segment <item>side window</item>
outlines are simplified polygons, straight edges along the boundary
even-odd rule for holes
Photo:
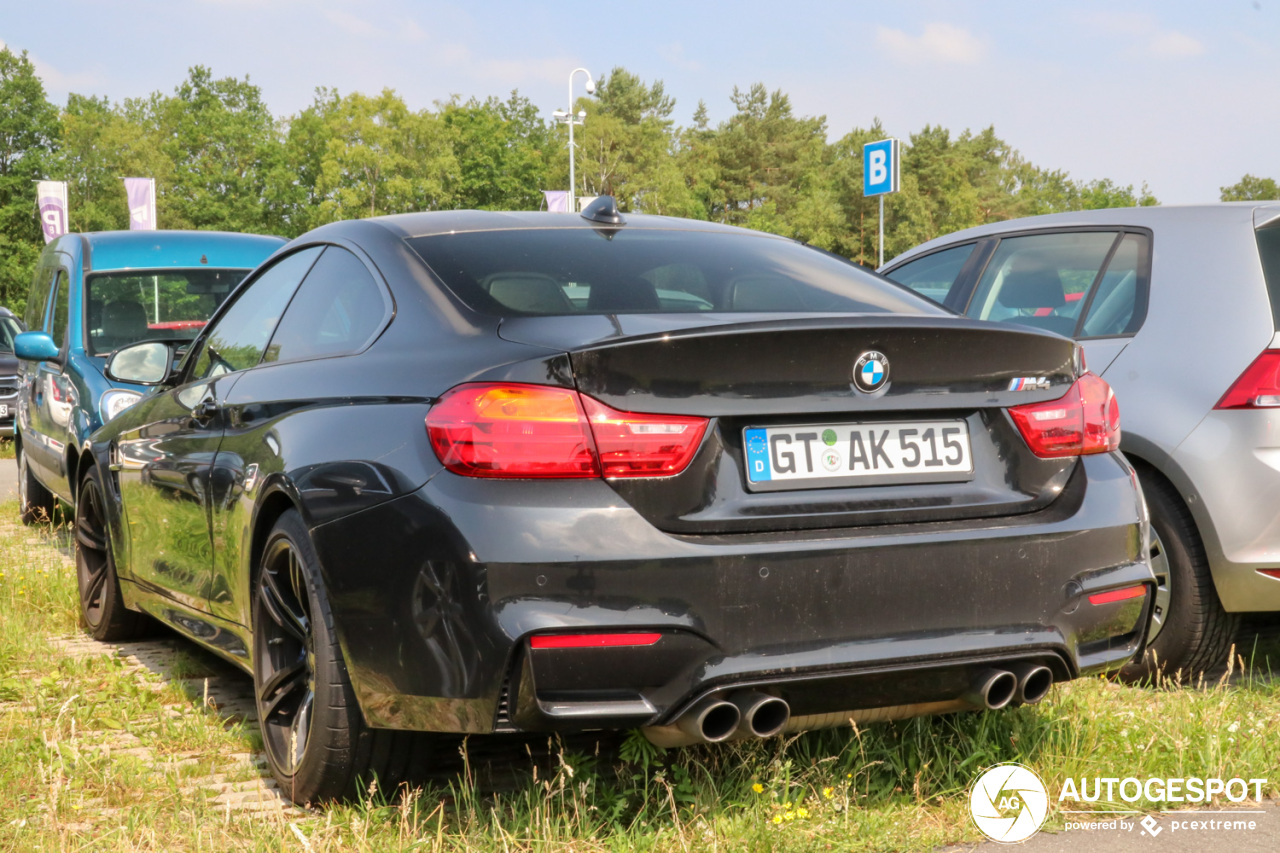
[[[380,326],[389,306],[381,288],[360,260],[347,250],[329,246],[310,270],[294,298],[289,304],[264,355],[264,362],[287,361],[355,352],[363,347]]]
[[[50,325],[47,330],[58,347],[62,347],[66,339],[67,327],[69,316],[69,276],[66,270],[58,270],[53,294],[54,306]]]
[[[322,247],[312,247],[294,253],[282,259],[260,275],[237,296],[235,301],[210,329],[201,346],[187,381],[194,381],[249,368],[259,362],[286,306],[303,278],[321,252]]]
[[[1142,317],[1138,311],[1144,264],[1147,254],[1148,239],[1145,235],[1125,234],[1115,251],[1100,282],[1091,296],[1079,336],[1084,337],[1118,336],[1134,332]]]
[[[51,261],[38,266],[32,285],[24,315],[24,324],[28,330],[43,330],[53,283],[57,268]]]
[[[940,304],[944,303],[951,288],[978,244],[972,243],[939,251],[909,262],[886,273],[887,277]]]
[[[978,319],[1015,323],[1048,330],[1069,336],[1073,334],[1086,295],[1119,235],[1115,232],[1064,232],[1002,239],[988,264],[965,313]]]

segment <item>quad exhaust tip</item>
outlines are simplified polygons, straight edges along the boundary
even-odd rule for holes
[[[1012,673],[1006,670],[984,670],[973,680],[971,688],[962,698],[973,707],[995,710],[1006,706],[1017,697],[1019,683],[1018,678]]]
[[[677,727],[686,734],[700,741],[714,743],[726,740],[737,731],[742,715],[737,705],[723,699],[708,697],[697,704],[677,720]]]
[[[1035,664],[1022,664],[1010,668],[1018,680],[1016,700],[1023,704],[1036,704],[1047,696],[1054,682],[1053,674],[1046,666]]]
[[[736,734],[740,737],[754,736],[760,738],[772,737],[782,732],[790,719],[790,708],[787,702],[777,697],[754,691],[745,691],[732,695],[731,700],[740,712],[740,721]]]

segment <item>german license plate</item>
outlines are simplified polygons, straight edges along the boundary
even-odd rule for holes
[[[752,489],[763,490],[814,486],[867,485],[892,482],[942,482],[972,479],[973,467],[968,426],[965,420],[808,425],[744,429],[743,433],[748,480]]]

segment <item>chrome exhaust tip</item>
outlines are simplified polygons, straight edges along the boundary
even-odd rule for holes
[[[1029,663],[1010,667],[1018,682],[1016,700],[1023,704],[1036,704],[1047,696],[1054,683],[1054,678],[1051,670],[1042,665]]]
[[[699,702],[677,720],[676,726],[686,734],[702,742],[715,743],[726,740],[734,734],[739,725],[741,714],[737,705],[723,699],[709,697]]]
[[[754,691],[746,691],[732,695],[731,700],[740,712],[740,720],[735,735],[742,737],[752,736],[760,738],[767,738],[782,733],[790,719],[790,709],[787,702],[777,697]]]
[[[1018,695],[1019,679],[1010,671],[993,669],[981,671],[973,681],[970,690],[961,698],[975,708],[994,710],[1005,707]]]

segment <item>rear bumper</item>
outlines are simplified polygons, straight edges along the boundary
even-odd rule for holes
[[[1259,574],[1258,569],[1280,569],[1280,411],[1272,410],[1212,410],[1175,451],[1172,457],[1194,489],[1188,500],[1199,526],[1220,599],[1227,612],[1280,611],[1280,580]]]
[[[366,718],[372,726],[467,732],[662,725],[707,693],[755,685],[786,696],[798,717],[951,699],[975,667],[1031,659],[1049,666],[1058,680],[1119,667],[1141,647],[1147,597],[1096,606],[1087,601],[1097,591],[1150,583],[1139,504],[1129,468],[1116,454],[1083,458],[1060,499],[1043,511],[1010,518],[788,534],[676,537],[654,529],[601,481],[478,481],[442,473],[414,494],[315,528],[314,535],[346,661]],[[650,647],[559,650],[530,649],[532,634],[599,631],[656,631],[662,638]]]

